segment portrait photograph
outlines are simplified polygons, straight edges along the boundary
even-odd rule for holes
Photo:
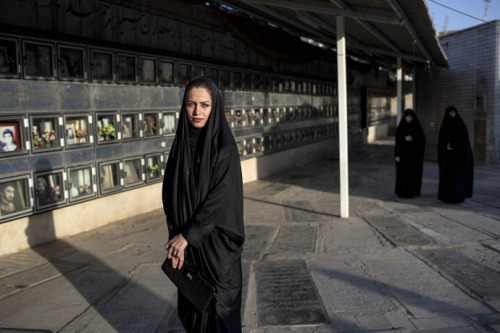
[[[0,153],[16,151],[21,149],[21,141],[19,129],[19,123],[15,122],[0,122]]]
[[[160,64],[160,77],[161,83],[173,83],[174,81],[174,74],[173,63],[171,62],[161,61]]]
[[[112,61],[112,54],[108,53],[96,52],[92,52],[92,60],[91,65],[92,63],[91,71],[93,80],[98,80],[109,81],[113,80]]]
[[[76,143],[75,136],[75,128],[74,124],[68,123],[70,124],[66,124],[66,140],[69,145],[74,144]]]
[[[64,190],[63,175],[61,171],[56,173],[44,174],[35,175],[35,195],[38,208],[42,208],[45,206],[50,206],[58,203],[65,200],[64,194]]]
[[[0,181],[0,220],[6,217],[11,216],[23,211],[31,209],[31,204],[28,178],[26,177],[21,179],[8,179]]]

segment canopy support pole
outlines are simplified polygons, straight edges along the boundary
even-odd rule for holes
[[[338,90],[339,115],[338,119],[339,135],[339,151],[340,173],[340,218],[349,218],[349,191],[348,158],[348,126],[347,103],[347,83],[346,76],[347,72],[346,61],[346,48],[345,33],[344,16],[336,16],[337,40],[337,68]]]
[[[403,99],[402,92],[402,85],[403,81],[402,68],[402,64],[401,57],[398,57],[397,60],[397,124],[398,126],[400,122],[402,117],[402,97]]]

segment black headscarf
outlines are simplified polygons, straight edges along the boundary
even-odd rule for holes
[[[468,130],[463,120],[454,106],[449,106],[446,110],[439,132],[438,145],[438,162],[440,169],[440,181],[438,194],[438,198],[447,202],[462,202],[466,198],[472,196],[473,184],[473,155],[469,140]],[[454,110],[455,116],[453,117],[449,114]],[[447,150],[448,143],[453,150]]]
[[[193,143],[193,137],[196,133],[188,122],[186,109],[185,94],[182,105],[176,135],[169,156],[165,172],[163,187],[163,204],[169,226],[174,228],[173,235],[181,231],[183,225],[193,218],[200,222],[204,222],[208,218],[206,210],[200,208],[207,205],[207,196],[218,184],[214,183],[213,177],[223,154],[237,153],[237,147],[230,129],[225,118],[222,99],[219,89],[209,78],[199,77],[192,80],[203,80],[210,87],[212,100],[212,109],[210,115],[197,140],[200,152],[198,181],[195,189],[192,172],[193,158],[190,146],[190,136]],[[238,237],[244,238],[243,223],[234,223],[226,219],[220,220],[215,220],[209,222],[229,231]],[[221,208],[220,214],[234,214],[242,205],[236,203],[232,207],[229,203]],[[225,189],[226,194],[234,190],[241,190],[241,186],[233,184],[232,188]],[[242,216],[233,217],[237,220],[242,220]]]

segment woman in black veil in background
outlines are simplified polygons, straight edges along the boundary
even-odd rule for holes
[[[241,255],[245,238],[243,220],[243,191],[240,160],[235,141],[225,118],[222,100],[218,87],[208,78],[199,77],[192,80],[186,88],[175,138],[169,155],[163,183],[163,204],[167,219],[170,240],[165,246],[174,268],[181,268],[185,257],[217,287],[214,299],[206,313],[199,313],[194,307],[182,294],[178,292],[178,314],[187,332],[241,332],[241,300],[242,282]]]
[[[422,179],[424,153],[425,147],[425,135],[415,113],[412,109],[407,109],[404,113],[396,132],[395,152],[396,170],[396,183],[395,194],[402,198],[411,198],[420,196]]]
[[[472,197],[473,185],[473,157],[466,125],[458,113],[457,109],[453,106],[449,106],[446,110],[439,133],[438,146],[439,182],[438,199],[450,203],[461,203],[467,198]]]

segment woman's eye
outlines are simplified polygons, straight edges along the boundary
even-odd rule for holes
[[[202,104],[202,107],[207,108],[211,106],[208,104]]]

